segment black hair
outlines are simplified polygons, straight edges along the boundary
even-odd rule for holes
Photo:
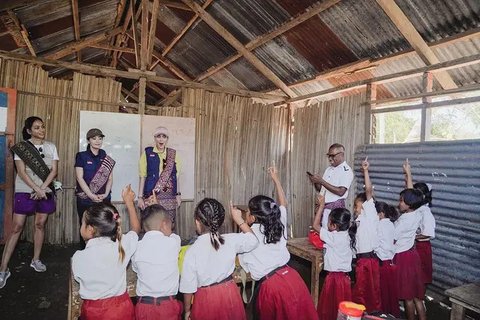
[[[423,182],[418,182],[413,185],[413,188],[421,191],[424,197],[423,204],[423,205],[428,204],[429,207],[432,207],[432,192],[429,188],[427,184]]]
[[[397,209],[393,206],[381,201],[377,201],[376,203],[375,201],[375,206],[377,213],[379,213],[383,212],[386,219],[387,217],[391,222],[395,222],[398,218],[399,215]]]
[[[31,134],[26,130],[31,130],[32,127],[34,122],[36,121],[40,121],[43,123],[44,123],[42,119],[36,116],[33,116],[26,118],[24,122],[24,126],[22,130],[22,135],[24,140],[27,140],[31,138]]]
[[[125,252],[121,244],[122,233],[121,226],[121,220],[118,213],[117,209],[113,205],[109,204],[101,203],[97,203],[88,208],[84,213],[83,217],[84,217],[86,226],[93,226],[95,230],[95,237],[108,237],[114,242],[118,240],[119,261],[123,262],[125,256]]]
[[[225,217],[225,210],[223,206],[220,202],[215,199],[209,198],[205,198],[199,202],[195,209],[194,217],[198,220],[209,230],[211,243],[215,250],[218,250],[220,246],[224,244],[224,238],[220,234],[218,230],[222,225],[224,221]]]
[[[329,150],[334,149],[338,149],[336,148],[340,149],[345,150],[345,148],[342,144],[336,143],[332,144],[329,148]]]
[[[344,208],[336,208],[331,211],[329,215],[329,222],[337,227],[337,231],[348,231],[350,238],[350,247],[354,250],[356,250],[356,237],[357,227],[356,223],[352,219],[352,215],[348,209]]]
[[[284,231],[285,227],[280,219],[281,215],[280,209],[276,202],[271,198],[263,195],[259,195],[250,199],[248,205],[251,214],[256,217],[256,222],[263,226],[264,242],[268,244],[269,243],[277,243],[284,235]]]
[[[409,209],[415,210],[422,206],[423,204],[423,198],[424,198],[423,194],[420,190],[416,189],[405,189],[400,193],[400,197],[404,199],[402,200],[411,208]]]
[[[161,217],[162,220],[166,218],[170,219],[166,209],[162,206],[158,204],[154,204],[147,207],[142,211],[141,216],[141,224],[144,231],[150,230],[151,228],[148,224],[150,219],[157,215]]]
[[[356,201],[361,201],[363,203],[367,201],[367,197],[365,192],[363,192],[358,194],[357,194],[354,200],[354,203],[358,202]]]

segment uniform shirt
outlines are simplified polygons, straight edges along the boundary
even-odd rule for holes
[[[379,259],[383,261],[386,260],[390,260],[394,258],[395,252],[394,237],[395,229],[394,224],[387,218],[385,218],[380,220],[377,226],[377,233],[379,242],[379,246],[374,250]]]
[[[396,240],[395,247],[395,253],[400,253],[408,250],[412,248],[414,244],[417,230],[420,226],[421,218],[422,217],[421,213],[418,208],[417,210],[410,212],[401,214],[399,218],[394,223],[395,228],[394,233],[394,239]]]
[[[89,147],[88,150],[81,152],[76,153],[75,167],[81,167],[83,170],[83,178],[87,185],[88,186],[93,178],[100,167],[103,160],[107,154],[103,149],[100,149],[98,155],[93,154]],[[105,193],[106,189],[106,183],[99,191],[97,194],[101,194]],[[76,188],[76,192],[84,192],[77,181]]]
[[[353,269],[351,267],[353,252],[350,246],[350,237],[347,231],[330,231],[323,227],[320,230],[320,237],[324,244],[325,249],[324,260],[324,270],[332,272],[349,272]]]
[[[357,224],[356,243],[356,254],[365,253],[374,251],[378,246],[377,227],[379,220],[373,199],[369,199],[362,204],[361,212],[355,220]]]
[[[419,208],[422,217],[420,227],[420,234],[430,237],[432,240],[435,236],[435,225],[436,227],[435,219],[428,204],[427,204]]]
[[[146,153],[147,152],[143,151],[140,158],[139,163],[139,176],[142,177],[147,177],[147,164]],[[153,152],[157,153],[160,159],[159,172],[160,174],[163,170],[163,164],[166,160],[166,151],[162,152],[159,151],[155,145],[153,148]],[[177,176],[178,178],[181,168],[181,164],[178,152],[176,152],[175,157],[175,163],[177,172]]]
[[[138,243],[137,249],[132,258],[132,268],[137,274],[137,283],[136,290],[137,296],[143,296],[162,297],[174,295],[178,293],[179,280],[178,257],[181,245],[181,240],[179,236],[173,233],[168,237],[159,231],[148,231]]]
[[[43,145],[35,145],[37,150],[42,149],[42,152],[39,151],[39,153],[44,155],[43,160],[51,171],[53,161],[58,161],[59,159],[58,153],[56,147],[53,143],[48,141],[44,141]],[[33,191],[31,187],[26,184],[21,177],[17,173],[15,181],[15,192],[24,193],[30,193]],[[43,184],[43,180],[34,173],[30,167],[29,168],[25,163],[26,173],[32,180],[35,184],[39,186]],[[16,154],[14,154],[14,160],[23,160]],[[47,187],[45,192],[52,192],[52,190]]]
[[[119,260],[118,242],[113,242],[109,237],[99,237],[88,240],[85,249],[77,251],[72,258],[72,271],[75,279],[80,285],[79,295],[82,299],[97,300],[118,296],[126,292],[126,268],[137,247],[138,235],[133,230],[122,236],[121,243],[125,253],[123,262]]]
[[[277,243],[266,244],[262,226],[257,223],[252,225],[251,229],[259,240],[259,245],[252,251],[239,255],[239,260],[242,267],[246,272],[250,272],[252,279],[256,280],[260,279],[275,269],[284,265],[290,260],[290,254],[286,246],[287,232],[287,212],[285,206],[279,206],[281,215],[280,220],[284,227],[283,235]]]
[[[232,233],[222,235],[224,239],[224,244],[220,246],[216,251],[210,241],[210,234],[204,234],[198,237],[194,244],[188,249],[185,255],[180,283],[180,291],[183,293],[195,293],[199,287],[206,286],[219,282],[225,279],[233,273],[235,266],[235,259],[237,254],[253,250],[259,244],[256,237],[252,232],[246,233]]]
[[[335,202],[340,199],[346,199],[348,195],[348,190],[353,180],[353,174],[352,170],[345,161],[336,167],[330,166],[326,169],[323,175],[323,179],[330,184],[336,187],[345,187],[347,190],[343,196],[339,196],[329,191],[324,187],[322,187],[321,193],[325,192],[325,203]]]

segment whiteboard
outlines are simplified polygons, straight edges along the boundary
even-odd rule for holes
[[[140,153],[140,127],[140,115],[130,114],[86,111],[80,111],[79,151],[85,151],[87,146],[86,133],[90,128],[99,128],[105,136],[103,142],[103,148],[107,154],[115,160],[116,162],[113,172],[112,201],[122,201],[121,191],[125,185],[130,184],[135,192],[138,190],[139,176],[138,162]]]
[[[167,143],[167,147],[175,149],[178,155],[181,166],[179,177],[179,190],[182,195],[182,200],[194,200],[195,181],[194,177],[195,159],[195,118],[155,116],[144,115],[142,119],[142,124],[141,153],[147,146],[154,146],[153,133],[156,127],[163,126],[169,130],[169,138]]]

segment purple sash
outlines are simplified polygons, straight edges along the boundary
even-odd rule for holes
[[[106,184],[111,173],[112,172],[116,162],[110,156],[106,155],[104,159],[103,159],[99,168],[92,179],[89,185],[90,190],[93,194],[97,194],[100,189]],[[84,192],[80,192],[76,194],[79,198],[84,199],[88,199],[88,195]]]

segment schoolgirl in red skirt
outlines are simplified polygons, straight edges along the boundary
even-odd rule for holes
[[[398,294],[397,273],[397,266],[393,264],[393,259],[395,254],[394,235],[394,230],[395,230],[393,222],[397,220],[398,214],[397,210],[392,206],[384,202],[376,201],[375,206],[380,220],[377,229],[379,244],[375,251],[376,256],[378,257],[380,266],[379,270],[380,280],[380,292],[382,311],[393,315],[398,318],[400,314]]]
[[[233,280],[232,276],[235,266],[236,254],[253,250],[258,244],[258,240],[242,217],[240,210],[231,207],[232,217],[235,222],[240,228],[243,233],[234,233],[222,235],[218,231],[224,221],[225,215],[225,208],[216,199],[204,198],[197,206],[194,213],[197,234],[201,234],[193,245],[188,249],[185,255],[180,283],[180,292],[184,293],[184,301],[185,319],[200,320],[246,320],[246,315],[241,296],[238,288]]]
[[[313,224],[314,229],[319,230],[321,240],[324,242],[325,253],[324,254],[324,268],[328,273],[325,279],[318,302],[317,308],[318,318],[321,320],[336,320],[340,301],[352,301],[351,280],[348,274],[351,270],[352,257],[355,249],[357,225],[353,222],[351,213],[347,209],[341,208],[334,209],[330,212],[328,225],[320,227],[321,216],[325,202],[323,195],[318,195],[318,201],[319,205]]]
[[[362,163],[362,169],[365,180],[365,192],[357,195],[354,201],[354,207],[355,223],[357,224],[356,243],[356,253],[355,282],[352,292],[352,297],[354,302],[364,305],[367,312],[381,311],[380,285],[379,262],[373,250],[378,246],[377,228],[379,221],[373,197],[373,190],[368,171],[369,164],[366,158]]]
[[[81,320],[134,320],[134,308],[126,289],[126,268],[137,247],[138,235],[140,225],[135,210],[133,202],[135,195],[128,186],[122,193],[123,199],[127,206],[130,220],[131,231],[126,234],[122,235],[121,230],[121,222],[117,209],[111,205],[102,203],[93,205],[84,212],[80,232],[86,243],[85,249],[76,252],[72,258],[72,271],[75,279],[80,285],[79,295],[84,300],[81,309]]]
[[[290,255],[286,247],[287,233],[287,223],[286,198],[275,168],[273,167],[268,169],[276,189],[278,200],[278,205],[272,198],[260,195],[253,197],[248,204],[247,220],[259,241],[258,247],[247,253],[239,255],[239,260],[245,271],[249,272],[257,284],[253,301],[255,318],[263,320],[294,320],[298,319],[311,320],[318,319],[314,305],[308,289],[297,271],[287,265]]]

